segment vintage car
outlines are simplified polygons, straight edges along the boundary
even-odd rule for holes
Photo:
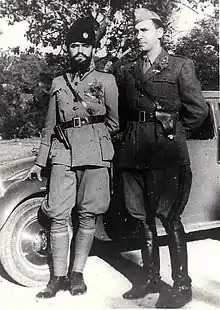
[[[33,164],[34,160],[34,155],[33,157],[16,161],[0,169],[0,260],[2,265],[10,277],[18,283],[25,286],[38,286],[48,281],[50,274],[50,269],[49,265],[50,257],[49,234],[49,221],[41,212],[39,207],[44,199],[47,192],[47,181],[49,174],[49,168],[45,169],[42,183],[36,179],[24,179],[29,169]],[[220,227],[220,178],[219,133],[220,119],[218,98],[216,92],[205,93],[209,107],[209,115],[197,132],[188,142],[189,151],[192,163],[193,181],[190,198],[182,217],[187,232],[195,232]],[[96,238],[102,242],[111,242],[118,246],[124,245],[126,240],[134,240],[135,238],[135,225],[131,220],[125,210],[123,202],[123,196],[117,198],[113,193],[111,204],[109,210],[106,215],[98,217],[96,232]],[[165,234],[159,222],[158,225],[159,235]],[[70,223],[70,235],[74,224],[74,219]],[[114,186],[121,186],[116,181]],[[133,243],[129,241],[127,244],[131,245]]]

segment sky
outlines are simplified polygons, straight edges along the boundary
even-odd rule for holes
[[[0,36],[0,48],[4,49],[4,50],[8,48],[8,47],[12,47],[21,46],[23,50],[24,49],[30,45],[24,35],[28,28],[28,26],[27,22],[23,22],[17,23],[16,24],[12,26],[8,26],[6,20],[4,19],[0,19],[0,31],[3,32]]]
[[[8,26],[6,19],[0,19],[0,30],[2,33],[0,36],[0,49],[6,50],[10,47],[20,46],[22,51],[23,50],[31,45],[25,37],[25,33],[28,28],[28,23],[24,21],[25,22],[16,23],[12,26]],[[184,6],[180,5],[181,11],[174,17],[175,23],[175,38],[186,33],[192,28],[196,20],[201,19],[204,15],[200,12],[198,14]],[[212,7],[208,7],[205,14],[210,14],[212,11]]]

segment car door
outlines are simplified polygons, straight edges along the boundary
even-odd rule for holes
[[[219,139],[218,135],[219,121],[219,103],[214,100],[210,100],[206,102],[209,106],[209,115],[205,121],[195,134],[194,136],[187,140],[191,162],[192,174],[193,172],[192,186],[189,200],[182,216],[183,222],[187,231],[203,230],[220,226],[220,166],[218,162],[218,149]]]

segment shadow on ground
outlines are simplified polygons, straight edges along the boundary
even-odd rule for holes
[[[92,250],[90,254],[98,256],[110,265],[116,270],[124,276],[130,281],[132,285],[136,285],[141,283],[140,282],[144,276],[143,272],[143,268],[138,264],[130,260],[123,257],[121,253],[121,249],[113,244],[109,242],[104,242],[97,239],[95,239]],[[161,289],[165,289],[169,287],[170,289],[170,285],[162,281],[161,281]]]
[[[143,270],[141,266],[130,260],[125,258],[121,254],[121,252],[126,251],[136,250],[140,248],[138,244],[137,239],[128,239],[117,243],[109,241],[102,241],[96,238],[94,241],[92,249],[90,255],[94,255],[99,257],[105,261],[128,279],[133,285],[138,283],[143,276]],[[204,231],[200,231],[187,234],[187,241],[192,241],[208,239],[209,238],[220,241],[220,232],[218,228]],[[0,276],[4,279],[14,284],[18,284],[7,274],[0,262]],[[167,236],[161,236],[159,240],[160,247],[168,244]],[[162,281],[162,284],[165,288],[170,285]]]

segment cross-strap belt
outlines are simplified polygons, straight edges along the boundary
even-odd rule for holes
[[[78,128],[82,126],[97,123],[101,123],[105,122],[106,118],[106,115],[93,115],[95,116],[80,117],[76,117],[72,118],[72,120],[64,122],[61,122],[60,125],[62,129],[72,128]]]

